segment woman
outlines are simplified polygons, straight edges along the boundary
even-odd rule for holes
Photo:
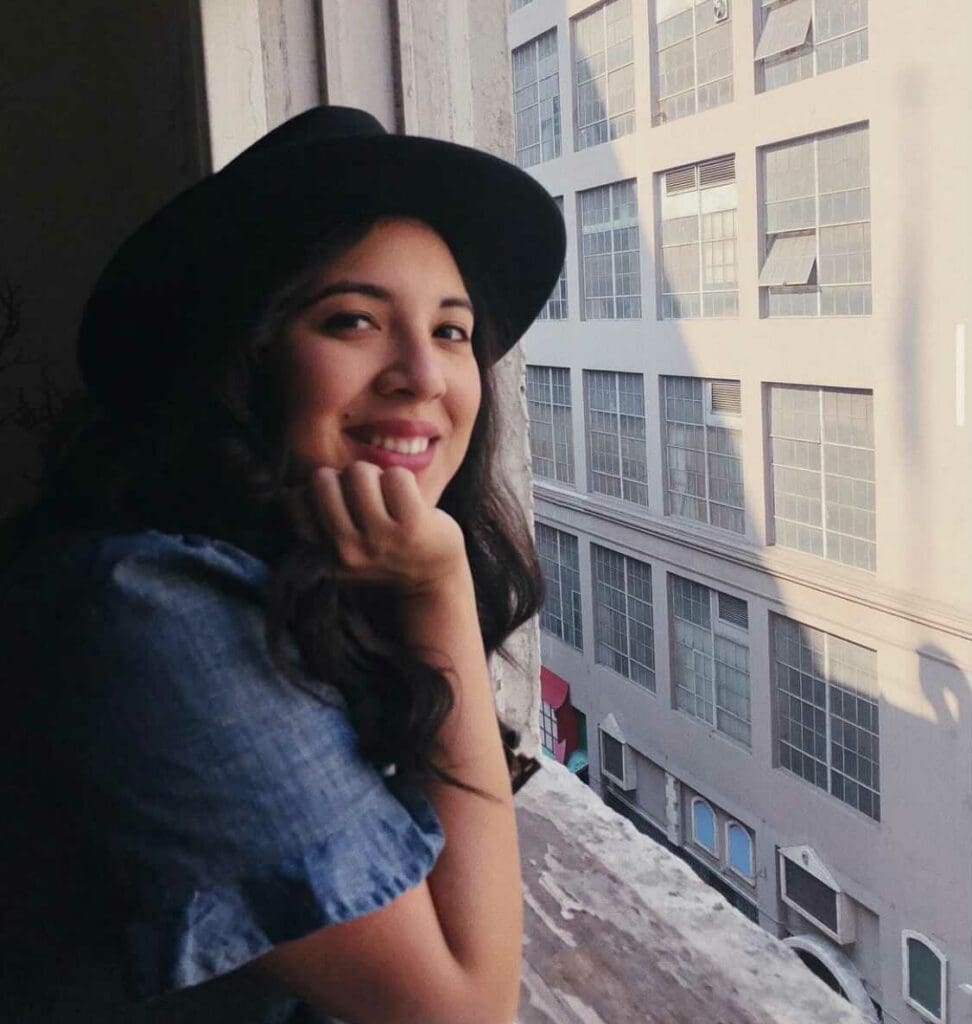
[[[294,118],[160,211],[116,253],[86,306],[78,347],[90,406],[66,428],[40,504],[21,525],[23,551],[3,577],[3,650],[18,732],[10,767],[27,870],[22,900],[6,922],[20,972],[21,1019],[205,1021],[502,1022],[516,1014],[522,921],[510,781],[485,660],[538,605],[540,578],[521,514],[491,480],[495,412],[490,368],[532,321],[556,280],[564,253],[563,223],[552,199],[526,175],[503,161],[450,143],[389,135],[363,111],[324,107]]]

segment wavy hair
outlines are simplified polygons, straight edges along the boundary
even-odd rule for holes
[[[266,637],[276,667],[288,678],[326,700],[319,683],[332,684],[344,696],[362,756],[381,770],[393,764],[401,777],[419,780],[434,779],[486,796],[437,764],[437,733],[455,702],[447,672],[407,644],[400,622],[400,603],[393,586],[350,581],[340,572],[331,546],[299,538],[286,508],[294,493],[283,406],[278,342],[285,325],[311,296],[313,282],[323,266],[362,239],[379,218],[376,214],[340,223],[304,255],[303,267],[269,297],[255,323],[227,343],[205,372],[133,412],[121,414],[102,408],[87,394],[79,397],[51,441],[39,502],[20,523],[28,537],[68,529],[158,530],[173,533],[193,532],[229,541],[271,564],[265,611]],[[544,592],[540,567],[521,506],[495,474],[498,428],[492,364],[506,346],[508,328],[497,315],[486,277],[455,255],[477,316],[472,340],[482,382],[482,398],[466,456],[438,502],[461,526],[474,582],[479,621],[487,654],[506,656],[502,646],[511,632],[537,612]],[[498,720],[508,756],[519,737]],[[293,672],[287,646],[296,645],[304,672]]]

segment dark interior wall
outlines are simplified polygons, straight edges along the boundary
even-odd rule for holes
[[[0,339],[8,337],[0,352],[0,517],[30,497],[37,468],[37,442],[45,427],[45,370],[58,393],[77,388],[74,341],[83,303],[101,267],[122,239],[166,199],[199,178],[208,160],[197,41],[196,0],[32,0],[0,4]],[[34,362],[16,366],[19,354]]]

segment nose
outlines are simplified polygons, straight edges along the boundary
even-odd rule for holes
[[[400,327],[389,340],[388,358],[376,381],[376,387],[380,394],[388,396],[396,395],[428,401],[441,396],[446,391],[446,380],[443,355],[436,341],[425,329],[407,325]]]

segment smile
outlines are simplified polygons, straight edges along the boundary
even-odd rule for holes
[[[415,455],[426,451],[429,446],[430,439],[426,437],[404,438],[374,436],[369,439],[368,443],[372,446],[407,455]]]

